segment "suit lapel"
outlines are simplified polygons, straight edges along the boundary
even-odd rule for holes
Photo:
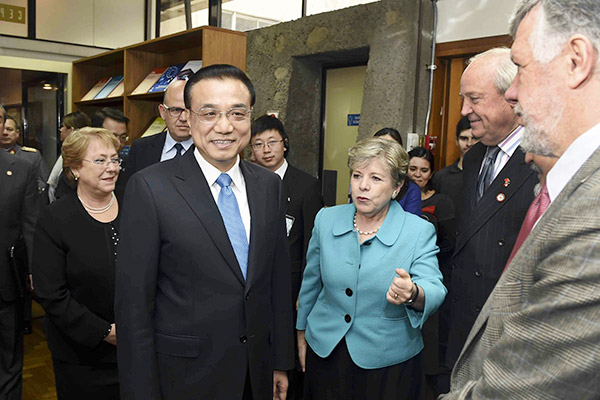
[[[196,216],[200,221],[214,243],[241,284],[244,284],[244,279],[228,236],[222,219],[207,182],[198,164],[192,151],[188,151],[181,158],[179,163],[177,172],[174,178],[174,184],[176,189],[185,200]]]
[[[462,248],[479,229],[496,213],[500,210],[521,187],[534,172],[526,166],[524,159],[524,152],[518,147],[507,163],[487,189],[479,203],[472,202],[472,211],[461,232],[455,247],[455,254],[461,250]],[[473,177],[473,171],[470,171],[470,179],[476,183],[472,186],[476,188],[477,176]],[[467,193],[471,198],[475,198],[474,191],[468,191]],[[509,184],[505,187],[505,179],[508,179]]]
[[[292,199],[293,185],[294,180],[296,172],[292,166],[288,163],[288,167],[282,181],[282,191],[284,204],[286,205],[286,212],[289,205]]]
[[[252,283],[254,276],[258,275],[256,268],[258,268],[258,262],[260,259],[258,252],[262,245],[263,237],[262,233],[266,230],[266,221],[265,208],[267,196],[265,185],[262,185],[257,175],[253,173],[245,161],[241,161],[240,166],[245,182],[251,218],[251,224],[250,233],[247,278],[247,282]],[[248,284],[247,287],[251,286]]]
[[[147,165],[151,165],[155,163],[160,162],[164,145],[166,140],[167,131],[166,130],[156,135],[156,140],[152,140],[151,150],[148,154],[148,159]]]

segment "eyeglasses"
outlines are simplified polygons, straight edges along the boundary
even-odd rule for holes
[[[166,110],[171,117],[174,118],[179,118],[181,114],[185,111],[187,111],[183,108],[177,107],[169,107],[164,104],[161,105],[166,109]]]
[[[115,132],[114,136],[120,141],[123,142],[123,143],[128,141],[129,140],[129,136],[126,134],[116,134]]]
[[[98,166],[102,166],[106,168],[111,164],[115,165],[116,166],[120,166],[122,163],[122,159],[118,158],[104,159],[106,158],[100,158],[93,160],[89,160],[83,159],[83,161],[86,161],[94,164]]]
[[[283,142],[285,140],[281,139],[283,140],[273,140],[266,142],[257,142],[253,144],[251,144],[251,147],[255,150],[262,150],[266,147],[265,146],[271,149],[279,143]]]
[[[248,119],[253,109],[248,110],[242,107],[235,107],[222,112],[212,108],[202,108],[198,111],[190,110],[193,114],[197,115],[200,122],[206,124],[213,124],[217,123],[220,119],[223,113],[231,123],[238,123]]]

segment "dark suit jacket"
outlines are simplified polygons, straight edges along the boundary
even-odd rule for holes
[[[118,251],[115,310],[118,333],[118,357],[122,399],[150,400],[223,399],[241,399],[247,373],[249,373],[254,399],[272,398],[273,370],[288,370],[293,368],[292,312],[290,301],[290,272],[280,178],[262,167],[243,161],[240,165],[245,181],[251,217],[250,240],[247,282],[243,278],[214,198],[192,151],[181,157],[153,165],[134,175],[128,183],[121,223],[121,238]]]
[[[135,140],[132,145],[129,154],[126,167],[119,179],[122,180],[122,185],[124,188],[128,180],[134,173],[143,169],[153,164],[160,162],[162,152],[166,138],[167,131],[164,131],[157,134]]]
[[[476,199],[477,178],[486,150],[486,146],[478,142],[465,156],[463,163],[465,194],[465,201],[454,253],[451,262],[451,284],[448,298],[450,303],[450,323],[447,356],[447,363],[450,368],[456,360],[471,328],[486,300],[500,277],[511,251],[528,208],[534,197],[533,189],[538,180],[532,169],[525,163],[523,150],[518,148],[487,189],[479,203]]]
[[[5,302],[15,301],[19,292],[9,260],[9,249],[22,235],[25,241],[29,260],[31,260],[32,245],[40,198],[37,185],[37,171],[32,163],[16,157],[0,149],[0,297]]]
[[[294,305],[298,294],[302,277],[302,273],[306,264],[306,253],[311,236],[315,217],[318,212],[324,205],[322,196],[320,190],[320,184],[319,180],[289,164],[283,179],[283,191],[284,201],[286,205],[286,219],[289,215],[294,218],[293,224],[288,236],[290,255],[292,278],[292,300]]]

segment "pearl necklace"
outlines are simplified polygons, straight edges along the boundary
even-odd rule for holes
[[[109,210],[112,206],[114,202],[115,197],[114,192],[111,192],[111,199],[107,205],[103,207],[99,208],[94,208],[88,205],[83,201],[79,195],[78,194],[78,198],[82,204],[87,210],[90,213],[94,214],[98,214],[103,213]]]
[[[358,232],[361,235],[366,235],[366,236],[375,234],[376,233],[377,233],[380,228],[381,227],[379,227],[372,231],[368,231],[366,232],[359,230],[356,221],[356,212],[354,215],[353,222],[354,230]]]

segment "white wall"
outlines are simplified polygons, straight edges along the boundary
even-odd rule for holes
[[[508,22],[514,8],[518,0],[437,0],[438,12],[437,43],[440,43],[508,34]]]
[[[144,26],[145,4],[144,0],[38,0],[36,4],[36,35],[38,39],[43,39],[90,46],[114,48],[121,47],[140,42],[144,40]]]

